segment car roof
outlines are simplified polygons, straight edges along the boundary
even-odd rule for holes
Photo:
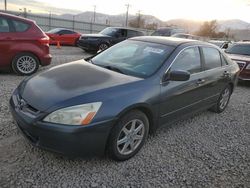
[[[147,42],[157,43],[160,44],[174,46],[176,47],[182,44],[188,43],[197,44],[209,45],[212,46],[209,43],[196,40],[180,38],[173,37],[157,36],[143,36],[139,37],[135,37],[128,40],[133,40]]]
[[[14,19],[22,21],[29,23],[34,23],[34,21],[29,19],[14,15],[1,12],[0,11],[0,16],[4,16],[5,17]]]

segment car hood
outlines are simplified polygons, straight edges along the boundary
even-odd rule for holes
[[[107,35],[104,35],[99,33],[97,34],[85,34],[81,36],[84,38],[92,38],[90,37],[97,38],[102,38],[111,37]]]
[[[250,56],[245,55],[233,54],[227,54],[231,59],[237,61],[237,60],[241,61],[245,61],[250,62]]]
[[[52,68],[44,72],[30,78],[22,83],[19,88],[19,92],[22,98],[30,105],[40,111],[44,111],[47,109],[64,101],[87,94],[104,89],[137,81],[142,79],[134,77],[121,74],[98,66],[94,65],[83,60],[74,62]]]

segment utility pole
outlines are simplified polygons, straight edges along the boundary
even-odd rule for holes
[[[4,1],[5,11],[7,11],[7,0]]]
[[[51,23],[52,15],[51,11],[49,11],[49,27],[50,31],[52,28],[51,27]]]
[[[140,28],[140,24],[141,14],[140,15],[141,11],[140,9],[138,12],[138,28]]]
[[[128,19],[129,7],[132,5],[128,4],[125,4],[126,8],[127,8],[126,15],[126,21],[125,25],[127,28],[128,24]]]
[[[75,28],[75,15],[73,15],[73,31]]]
[[[96,5],[94,5],[94,16],[93,21],[95,24],[96,11]]]

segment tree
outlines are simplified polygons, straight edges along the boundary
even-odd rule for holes
[[[207,21],[203,23],[203,24],[200,29],[197,33],[197,35],[207,37],[211,37],[213,38],[217,36],[217,32],[216,34],[217,28],[217,21],[215,20],[211,20],[213,21],[207,22]]]
[[[129,25],[130,27],[139,28],[144,28],[145,26],[145,19],[143,18],[142,17],[139,13],[138,16],[135,18],[129,21]]]
[[[154,30],[156,30],[158,28],[158,24],[156,23],[152,23],[145,25],[145,29]]]

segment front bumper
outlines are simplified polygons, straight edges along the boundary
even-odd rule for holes
[[[241,80],[245,80],[248,81],[246,80],[250,81],[250,70],[246,69],[244,69],[240,72],[239,77],[239,79]]]
[[[114,122],[113,120],[95,123],[87,126],[82,126],[62,125],[54,124],[40,121],[34,116],[22,111],[13,99],[13,96],[10,101],[10,109],[18,127],[26,138],[34,145],[41,148],[65,155],[70,156],[88,157],[97,156],[102,156],[105,152],[106,145],[110,131]]]
[[[98,40],[96,41],[91,41],[91,42],[87,40],[78,40],[77,45],[79,47],[85,50],[93,51],[97,51],[98,49],[99,44]]]

